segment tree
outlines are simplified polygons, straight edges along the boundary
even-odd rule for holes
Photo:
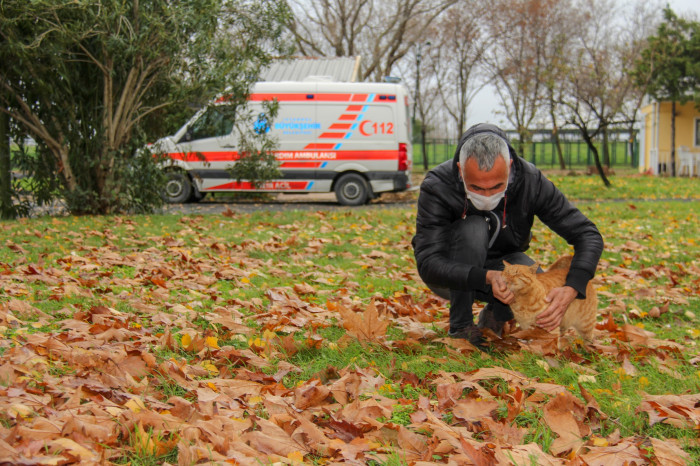
[[[9,125],[9,118],[6,112],[0,112],[0,218],[5,219],[10,218],[14,218],[12,206],[12,198],[10,152]]]
[[[676,102],[683,104],[693,99],[700,105],[700,46],[700,23],[680,18],[668,7],[663,10],[664,20],[659,24],[655,35],[648,38],[646,47],[641,53],[641,57],[636,63],[633,74],[638,85],[656,100],[670,100],[672,104],[671,115],[671,175],[676,176],[675,161],[675,128]]]
[[[550,14],[549,26],[542,47],[543,75],[543,106],[546,108],[551,126],[551,134],[559,162],[560,169],[564,170],[566,166],[561,146],[559,135],[560,120],[559,115],[559,103],[565,90],[566,69],[568,61],[573,53],[573,39],[577,34],[573,32],[585,24],[586,13],[575,7],[571,0],[560,0]]]
[[[566,87],[561,104],[564,108],[567,123],[576,126],[594,157],[595,165],[605,185],[610,186],[602,166],[599,153],[594,141],[601,136],[604,160],[609,167],[607,135],[610,127],[633,124],[624,113],[625,106],[632,102],[639,108],[639,94],[630,71],[644,44],[644,40],[653,24],[649,19],[650,7],[640,4],[634,10],[623,10],[614,7],[611,0],[584,0],[585,10],[597,13],[589,15],[584,27],[577,31],[576,48],[573,58],[568,64],[566,76]]]
[[[225,89],[243,103],[249,86],[261,67],[269,62],[272,52],[284,50],[280,39],[283,25],[287,20],[287,7],[283,0],[191,0],[176,2],[165,0],[131,0],[122,2],[41,0],[6,0],[0,4],[0,108],[38,142],[37,158],[50,168],[45,176],[52,177],[73,213],[106,213],[125,210],[148,210],[157,202],[159,186],[154,181],[160,172],[149,156],[139,156],[137,151],[147,140],[163,135],[159,131],[170,124],[169,115],[180,114],[186,104],[200,105]]]
[[[545,50],[551,39],[550,33],[560,31],[557,26],[561,16],[565,13],[565,2],[560,0],[499,0],[490,6],[488,19],[489,33],[495,43],[486,57],[497,93],[505,110],[505,117],[519,135],[518,152],[523,155],[525,144],[530,140],[530,128],[541,109],[548,73],[548,64],[545,59]]]
[[[393,66],[406,55],[413,45],[424,40],[428,27],[443,11],[458,0],[320,0],[316,1],[300,0],[291,0],[291,5],[294,15],[288,26],[293,36],[299,52],[306,56],[348,56],[359,55],[363,57],[362,80],[371,78],[378,81],[391,74]]]
[[[431,39],[435,45],[431,50],[430,71],[436,84],[437,91],[442,107],[454,123],[457,139],[466,129],[469,106],[474,98],[487,82],[483,75],[484,56],[492,41],[485,31],[482,18],[489,5],[475,0],[467,0],[449,8],[444,14],[440,16],[432,28]]]

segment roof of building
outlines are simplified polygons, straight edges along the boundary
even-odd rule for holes
[[[278,60],[274,61],[269,67],[261,72],[260,81],[302,81],[312,79],[324,79],[341,82],[357,82],[359,78],[360,56],[353,57],[295,57],[290,59]]]

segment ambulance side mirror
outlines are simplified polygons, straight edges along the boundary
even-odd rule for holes
[[[188,128],[183,136],[179,142],[188,142],[192,140],[192,129],[190,128]]]

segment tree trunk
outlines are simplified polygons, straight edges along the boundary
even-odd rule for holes
[[[560,169],[565,170],[566,166],[565,161],[563,157],[563,154],[559,137],[559,132],[558,128],[556,124],[556,118],[553,110],[550,105],[550,117],[552,121],[552,126],[553,128],[552,133],[552,137],[554,141],[557,153],[560,166]]]
[[[610,169],[611,165],[609,150],[609,142],[608,129],[606,125],[602,131],[603,137],[602,141],[603,157],[603,163]]]
[[[676,176],[675,149],[675,135],[676,129],[675,125],[676,115],[676,101],[674,100],[671,107],[671,144],[670,153],[671,161],[670,159],[671,169],[671,174],[674,178]]]
[[[598,151],[593,142],[591,138],[586,131],[580,131],[587,145],[593,154],[596,167],[601,178],[603,182],[606,187],[610,187],[611,185],[610,181],[607,178],[602,167]]]
[[[423,155],[424,167],[425,171],[427,172],[429,168],[428,157],[425,138],[426,130],[425,126],[421,120],[421,143]]]
[[[5,112],[0,112],[0,218],[5,219],[11,219],[15,217],[12,204],[11,187],[11,161],[9,135],[9,117]]]

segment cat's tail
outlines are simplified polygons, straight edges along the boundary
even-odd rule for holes
[[[558,259],[550,266],[548,270],[563,269],[569,269],[572,261],[573,257],[572,255],[566,255],[568,256],[563,256]]]

